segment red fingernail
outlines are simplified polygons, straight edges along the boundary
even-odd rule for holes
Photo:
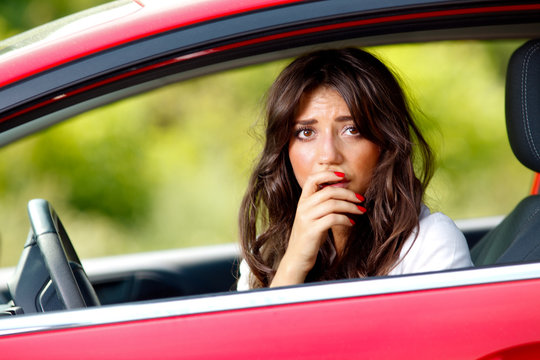
[[[335,175],[339,177],[343,177],[346,175],[342,172],[336,172],[338,171],[334,172]]]
[[[360,201],[364,201],[365,199],[362,195],[358,194],[355,194],[358,200]]]
[[[355,225],[355,221],[350,218],[349,217],[349,221],[350,221],[352,225]]]
[[[357,205],[357,208],[364,213],[367,211],[365,208],[359,205]]]

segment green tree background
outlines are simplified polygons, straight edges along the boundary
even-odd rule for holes
[[[237,211],[251,167],[260,147],[260,117],[265,91],[287,61],[279,61],[209,76],[177,84],[87,113],[43,132],[0,149],[0,266],[16,265],[29,227],[25,209],[28,199],[39,197],[50,200],[62,218],[81,257],[86,257],[237,241]],[[483,42],[465,41],[375,47],[371,49],[400,74],[414,104],[416,116],[438,155],[438,170],[425,200],[433,210],[443,211],[455,219],[505,214],[527,193],[533,175],[512,156],[504,129],[504,72],[509,55],[523,41]],[[92,0],[65,1],[11,0],[0,3],[0,38],[3,39],[51,20],[104,2]]]

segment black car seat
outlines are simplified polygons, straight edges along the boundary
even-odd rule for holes
[[[507,131],[511,147],[516,157],[527,167],[536,172],[540,172],[540,40],[530,40],[515,51],[510,60],[508,67],[506,83],[506,119]],[[483,237],[471,250],[471,256],[475,265],[479,265],[540,261],[540,195],[531,195],[521,201],[511,213],[495,228]]]

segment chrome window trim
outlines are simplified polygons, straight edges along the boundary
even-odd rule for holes
[[[463,232],[478,230],[489,230],[495,227],[501,223],[505,217],[503,214],[499,216],[495,216],[478,218],[466,219],[461,219],[455,220],[457,227]]]
[[[267,289],[189,298],[117,305],[60,312],[9,317],[0,320],[0,336],[19,334],[34,332],[100,325],[207,313],[318,301],[426,290],[534,279],[540,278],[540,263],[524,264],[457,270],[441,272],[388,277],[363,280],[353,280],[313,284],[275,289]]]

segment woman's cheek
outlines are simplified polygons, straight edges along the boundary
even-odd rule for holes
[[[297,182],[302,189],[307,179],[312,172],[314,166],[313,161],[313,153],[301,146],[299,146],[303,144],[298,144],[290,146],[289,151],[289,157]]]

